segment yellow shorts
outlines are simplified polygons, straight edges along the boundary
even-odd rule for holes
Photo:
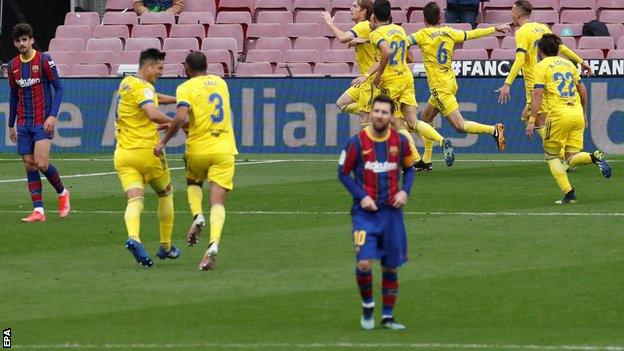
[[[568,111],[568,113],[564,113],[557,115],[549,116],[545,124],[546,130],[544,141],[544,150],[550,154],[559,154],[562,149],[566,152],[580,152],[583,148],[583,137],[585,128],[584,115]]]
[[[523,123],[526,124],[531,114],[531,106],[533,89],[532,85],[531,87],[525,86],[525,90],[526,106],[525,110],[526,112],[521,118]],[[542,104],[539,109],[538,114],[543,114],[548,112],[544,107],[544,100],[542,100]]]
[[[459,105],[457,101],[456,95],[458,88],[456,83],[448,87],[432,88],[430,92],[430,97],[428,103],[434,107],[440,112],[443,117],[446,117],[459,108]]]
[[[380,90],[371,84],[370,98],[362,104],[360,106],[360,110],[367,113],[372,110],[372,103],[375,97],[379,95],[385,95],[389,97],[394,101],[395,107],[395,112],[394,116],[397,118],[404,118],[401,109],[401,104],[417,107],[413,77],[409,76],[410,77],[389,81],[382,81],[382,87]]]
[[[149,183],[153,190],[157,192],[164,191],[171,182],[170,172],[166,160],[164,156],[160,157],[155,156],[152,149],[129,149],[117,148],[114,153],[114,167],[117,172],[124,191],[125,192],[133,188],[139,188],[144,189],[144,184]]]
[[[360,98],[361,89],[362,85],[361,85],[357,87],[351,86],[346,90],[346,92],[350,99],[354,101],[354,102],[358,102]]]
[[[233,190],[233,179],[235,171],[235,156],[230,154],[188,154],[184,156],[185,164],[185,172],[186,178],[198,183],[203,181],[206,179],[217,184],[222,187],[229,190]]]

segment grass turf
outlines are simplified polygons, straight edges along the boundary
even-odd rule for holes
[[[234,191],[228,199],[228,213],[216,272],[196,271],[207,241],[205,234],[198,247],[188,248],[182,243],[190,220],[181,169],[172,171],[177,212],[173,239],[184,252],[178,261],[157,261],[151,269],[141,269],[122,245],[126,237],[123,215],[125,201],[115,174],[64,179],[72,194],[73,214],[65,220],[50,212],[46,224],[23,224],[18,221],[31,209],[25,182],[5,182],[25,177],[21,161],[0,161],[0,225],[1,327],[13,329],[13,346],[24,349],[251,349],[260,350],[309,348],[320,349],[368,348],[373,349],[506,349],[512,345],[547,350],[546,345],[594,346],[597,350],[609,344],[624,351],[624,239],[622,231],[624,216],[603,215],[624,212],[620,175],[623,157],[613,157],[614,178],[605,181],[593,166],[582,167],[571,179],[581,203],[561,208],[552,203],[561,196],[544,163],[536,155],[463,155],[451,170],[436,161],[433,172],[417,176],[406,219],[409,236],[411,261],[400,270],[400,293],[396,309],[397,319],[409,327],[405,332],[376,331],[364,332],[359,329],[359,300],[353,274],[353,259],[348,210],[351,199],[336,179],[336,164],[324,156],[252,155],[253,159],[303,159],[307,161],[238,165]],[[53,160],[62,175],[113,172],[111,161]],[[152,255],[158,248],[155,194],[148,192],[141,236]],[[56,206],[51,186],[44,181],[44,200],[49,210]],[[374,281],[378,303],[380,275],[376,269]],[[57,156],[103,159],[109,155]],[[506,162],[461,161],[465,159],[493,159]],[[180,160],[170,161],[170,167],[183,167]],[[505,214],[477,215],[486,211]],[[267,211],[280,213],[250,213],[246,211]]]

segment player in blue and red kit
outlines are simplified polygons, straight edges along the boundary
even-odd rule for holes
[[[356,279],[363,302],[363,313],[361,319],[362,328],[369,330],[374,328],[374,313],[372,260],[380,260],[382,268],[382,293],[383,305],[381,327],[390,329],[401,330],[406,327],[396,322],[393,316],[393,309],[398,293],[398,283],[397,268],[407,261],[407,241],[402,208],[406,203],[415,177],[414,158],[406,138],[390,127],[394,110],[394,103],[389,97],[379,96],[374,99],[370,116],[372,124],[350,139],[340,157],[338,171],[339,179],[352,195],[354,199],[352,211],[353,236],[356,254]],[[401,173],[403,177],[402,186],[400,183]]]
[[[33,213],[27,217],[22,219],[23,222],[42,222],[46,220],[43,206],[41,178],[39,172],[43,173],[57,192],[59,201],[59,213],[62,218],[66,217],[70,212],[69,193],[64,187],[57,170],[49,161],[49,155],[57,116],[63,95],[63,88],[54,61],[47,55],[33,49],[34,40],[32,27],[24,22],[13,27],[12,36],[14,43],[20,54],[10,61],[8,65],[8,78],[10,89],[10,110],[8,126],[11,141],[18,144],[18,152],[22,157],[26,170],[29,190],[34,209]]]

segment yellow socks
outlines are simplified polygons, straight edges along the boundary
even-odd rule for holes
[[[570,183],[566,172],[566,168],[559,158],[554,158],[552,159],[547,159],[547,161],[550,171],[556,182],[560,187],[564,194],[566,194],[573,189]]]
[[[168,251],[171,250],[171,240],[173,228],[174,219],[174,215],[173,194],[170,194],[159,198],[158,209],[157,211],[160,231],[160,243],[163,248]]]
[[[203,196],[201,187],[197,185],[188,185],[187,190],[187,197],[188,201],[193,217],[203,213],[202,204],[202,198]]]
[[[140,219],[142,211],[144,207],[144,197],[136,197],[128,200],[124,218],[127,230],[128,237],[137,241],[140,242]]]
[[[354,102],[350,104],[349,104],[344,107],[343,107],[342,111],[347,113],[354,114],[358,114],[359,112],[358,102]]]
[[[424,149],[423,162],[427,163],[431,163],[432,161],[433,141],[433,140],[426,138],[423,137]]]
[[[418,120],[413,127],[413,130],[422,136],[431,139],[441,145],[444,138],[429,124],[422,121]]]
[[[210,243],[216,242],[218,243],[220,239],[226,215],[224,206],[220,204],[216,204],[211,207],[210,214]]]
[[[591,164],[592,162],[591,154],[587,152],[580,152],[572,156],[569,160],[568,158],[568,163],[570,167],[575,167],[577,166]]]
[[[495,131],[495,127],[490,125],[486,125],[471,121],[465,121],[462,128],[465,133],[476,134],[488,134],[493,135]]]
[[[409,146],[411,151],[413,155],[414,162],[417,162],[421,160],[421,157],[417,149],[412,136],[407,129],[403,127],[397,130],[398,133],[406,137],[409,143]]]

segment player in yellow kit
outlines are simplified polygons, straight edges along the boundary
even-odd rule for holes
[[[510,30],[509,25],[504,25],[468,31],[459,31],[447,26],[440,26],[441,11],[436,2],[430,2],[424,7],[423,11],[426,27],[408,36],[408,45],[418,45],[422,53],[423,61],[431,94],[428,102],[421,114],[423,122],[430,123],[439,112],[459,132],[477,134],[486,134],[491,135],[495,138],[499,150],[504,151],[506,147],[504,133],[504,125],[500,123],[493,125],[487,125],[465,120],[460,111],[456,96],[458,86],[452,66],[452,58],[455,44],[489,35],[497,31],[502,32]],[[426,155],[424,160],[430,168],[431,157]],[[424,142],[432,143],[431,139]]]
[[[560,204],[575,203],[577,199],[575,193],[568,179],[565,166],[559,158],[564,151],[567,163],[572,167],[594,163],[598,166],[605,178],[609,178],[611,174],[611,167],[604,158],[604,154],[599,149],[592,153],[582,152],[583,146],[583,137],[586,121],[587,91],[580,78],[577,68],[569,60],[558,57],[561,40],[554,34],[544,34],[538,42],[539,55],[543,58],[534,68],[534,87],[532,95],[531,115],[527,123],[526,132],[530,139],[533,135],[533,131],[536,125],[545,125],[545,133],[543,139],[543,143],[546,161],[553,176],[565,195],[563,199],[556,202]],[[546,114],[548,119],[542,120]],[[539,112],[544,110],[545,114]]]
[[[180,250],[171,244],[174,217],[173,200],[173,191],[170,180],[170,173],[164,155],[156,157],[152,150],[159,143],[158,125],[167,125],[171,119],[158,110],[159,101],[163,104],[174,103],[176,98],[156,93],[153,84],[162,73],[165,54],[156,49],[148,49],[140,53],[139,69],[137,75],[124,78],[120,84],[116,120],[116,147],[114,155],[114,165],[128,200],[124,218],[129,238],[126,242],[126,247],[141,266],[150,267],[153,263],[140,240],[140,219],[144,204],[144,187],[147,182],[159,196],[158,211],[158,218],[160,229],[160,248],[156,255],[162,259],[174,259],[180,256]]]
[[[534,84],[534,67],[539,62],[537,44],[543,35],[552,33],[547,25],[536,22],[530,22],[530,17],[532,10],[532,4],[527,0],[517,0],[511,10],[511,13],[514,25],[519,26],[515,33],[516,49],[516,53],[515,60],[503,85],[496,91],[499,92],[498,103],[505,103],[510,100],[509,90],[514,80],[522,69],[525,85],[525,90],[526,104],[521,117],[524,124],[528,120],[531,106],[532,93]],[[591,75],[592,71],[588,64],[565,45],[560,45],[559,52],[564,56],[568,58],[575,64],[581,64],[585,73]],[[536,131],[543,137],[544,130],[538,124]],[[542,110],[540,114],[545,113]]]
[[[352,20],[357,23],[348,32],[344,32],[336,27],[331,16],[328,12],[323,12],[321,15],[330,30],[335,36],[336,40],[344,44],[350,43],[355,38],[365,39],[365,42],[355,45],[355,61],[361,74],[364,75],[375,63],[375,47],[368,42],[371,26],[369,21],[372,13],[372,0],[354,0],[351,9]],[[369,97],[371,93],[371,86],[364,84],[357,87],[353,86],[346,90],[339,98],[336,103],[340,110],[347,113],[356,114],[360,113],[358,102],[361,97]],[[364,128],[366,121],[363,115],[360,122]]]
[[[226,215],[224,206],[228,192],[233,189],[233,184],[235,157],[238,153],[233,129],[228,86],[221,77],[206,74],[207,67],[206,58],[202,52],[196,51],[189,54],[185,59],[186,73],[190,79],[178,87],[176,92],[177,104],[176,114],[167,133],[154,149],[155,155],[161,155],[167,142],[174,136],[189,117],[189,131],[186,143],[186,152],[185,156],[188,200],[194,220],[186,240],[191,247],[196,244],[202,228],[205,224],[202,206],[202,189],[203,181],[208,179],[210,183],[210,237],[208,249],[199,265],[199,270],[210,270],[214,268],[219,243]]]

